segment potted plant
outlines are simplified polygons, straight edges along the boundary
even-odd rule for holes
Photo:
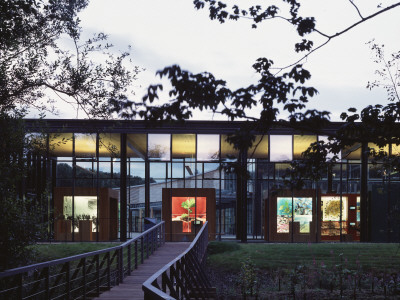
[[[191,208],[195,207],[196,203],[194,198],[187,198],[187,200],[182,202],[181,205],[181,207],[187,210],[187,213],[183,213],[180,218],[183,221],[182,226],[183,224],[182,232],[191,232],[190,223],[191,219],[190,217],[190,213],[192,213],[192,209]]]

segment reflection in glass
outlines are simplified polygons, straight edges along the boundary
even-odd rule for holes
[[[224,159],[230,159],[237,158],[239,153],[239,151],[238,150],[234,148],[234,146],[227,141],[227,139],[228,135],[221,135],[221,158]]]
[[[206,135],[201,134],[197,135],[197,160],[201,161],[218,160],[219,158],[219,135]]]
[[[145,134],[127,134],[127,157],[143,159],[144,160],[146,156],[147,148],[147,135]]]
[[[169,134],[149,134],[148,137],[148,156],[150,159],[165,160],[170,160],[170,141],[171,135]]]
[[[344,147],[344,149],[342,149],[341,154],[342,159],[353,160],[360,160],[361,158],[361,144],[359,143],[357,143],[351,146]]]
[[[292,136],[290,135],[270,135],[270,161],[288,161],[292,160]]]
[[[269,150],[268,135],[256,135],[255,141],[254,141],[252,146],[248,151],[248,158],[263,158],[267,159]]]
[[[49,134],[49,149],[50,153],[52,156],[61,157],[71,157],[72,155],[73,141],[73,134],[71,133],[51,133],[53,134]]]
[[[102,157],[119,157],[120,155],[120,134],[110,133],[103,133],[99,134],[99,156]]]

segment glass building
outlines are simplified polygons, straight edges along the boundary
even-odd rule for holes
[[[283,185],[283,178],[293,160],[300,160],[302,152],[312,143],[327,137],[297,132],[291,129],[275,127],[263,135],[257,135],[252,148],[241,154],[226,140],[227,136],[241,127],[241,122],[205,121],[189,121],[185,123],[165,124],[155,127],[141,121],[61,120],[47,120],[41,121],[26,119],[27,134],[37,136],[41,149],[26,154],[31,171],[26,181],[27,193],[43,194],[40,200],[46,211],[42,219],[48,223],[49,237],[62,241],[98,241],[119,239],[124,240],[136,233],[146,230],[146,218],[168,221],[170,233],[179,232],[172,240],[186,240],[206,219],[215,227],[211,231],[216,239],[255,239],[282,242],[360,241],[360,222],[363,217],[367,223],[367,241],[393,242],[399,240],[400,173],[387,171],[382,164],[362,160],[360,144],[342,150],[340,161],[331,168],[324,171],[322,179],[317,182],[307,180],[303,190],[293,190]],[[234,172],[230,172],[230,166],[237,164],[247,168],[249,177],[239,182]],[[387,145],[392,154],[400,155],[400,145]],[[326,134],[332,133],[339,124],[332,123]]]

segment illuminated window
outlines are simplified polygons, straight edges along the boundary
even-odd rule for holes
[[[52,156],[61,157],[71,157],[72,155],[73,141],[73,134],[71,133],[53,133],[49,135],[49,149],[50,153]]]
[[[268,150],[269,145],[268,140],[268,135],[257,135],[254,142],[253,143],[252,147],[248,150],[248,158],[263,158],[267,159],[268,158],[269,148]]]
[[[92,231],[96,231],[97,217],[97,196],[74,196],[74,200],[72,196],[64,196],[63,201],[63,214],[66,219],[71,219],[74,217],[74,231],[79,233],[79,221],[90,221],[92,227]],[[74,202],[74,216],[73,215],[72,206]]]
[[[177,221],[182,221],[182,232],[192,232],[193,225],[201,225],[207,220],[206,215],[206,197],[172,197],[172,213],[171,218],[172,222]]]
[[[148,137],[148,156],[150,159],[165,160],[170,160],[170,141],[171,135],[169,134],[149,134]]]
[[[120,134],[108,133],[102,133],[100,134],[99,135],[99,156],[102,157],[120,157]]]
[[[270,135],[270,161],[288,161],[292,160],[292,136],[290,135]]]
[[[75,134],[75,156],[78,157],[95,157],[96,155],[96,134]]]
[[[309,146],[313,143],[317,141],[317,137],[313,135],[294,135],[293,140],[293,159],[301,159],[302,157],[302,153],[307,150]]]
[[[172,158],[194,158],[195,156],[196,144],[196,138],[195,134],[173,134],[172,137]]]
[[[197,160],[204,161],[214,160],[218,160],[219,158],[219,135],[206,135],[200,134],[198,135],[197,136]]]
[[[138,158],[145,160],[147,149],[147,135],[145,134],[127,134],[127,157]]]
[[[300,222],[300,233],[310,233],[310,223],[312,220],[312,197],[296,197],[292,199],[291,197],[277,197],[277,233],[289,233],[289,226],[292,219],[292,211],[294,214],[294,222]],[[292,200],[294,206],[292,208]]]
[[[239,153],[239,151],[238,150],[234,148],[234,146],[227,141],[227,139],[228,135],[221,135],[221,158],[224,159],[230,159],[237,158]]]

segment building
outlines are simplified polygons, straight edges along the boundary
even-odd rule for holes
[[[263,135],[256,135],[255,145],[245,153],[239,153],[226,140],[227,136],[241,126],[242,122],[204,121],[192,121],[150,127],[143,121],[69,120],[39,120],[26,119],[26,130],[40,141],[42,151],[28,153],[28,161],[33,169],[27,183],[28,192],[38,193],[47,189],[48,194],[46,198],[47,214],[43,217],[49,224],[49,230],[56,240],[87,241],[113,240],[119,237],[124,241],[131,233],[143,231],[145,217],[171,222],[170,230],[181,231],[175,238],[179,240],[188,238],[204,220],[212,221],[216,238],[256,239],[282,242],[356,241],[360,239],[360,220],[364,217],[368,225],[367,240],[392,242],[399,240],[400,174],[387,172],[382,164],[375,164],[361,159],[361,146],[356,144],[351,148],[342,150],[340,162],[325,172],[322,180],[317,182],[307,181],[305,188],[299,191],[284,186],[282,177],[290,166],[290,161],[301,159],[301,154],[313,142],[326,137],[296,132],[292,129],[275,127]],[[245,164],[250,175],[243,184],[247,189],[238,189],[238,181],[234,172],[228,172],[226,167],[233,163]],[[400,145],[390,145],[391,152],[400,156]],[[325,133],[334,132],[340,123],[332,123]],[[200,204],[203,197],[208,204]],[[362,189],[364,183],[368,188]]]

